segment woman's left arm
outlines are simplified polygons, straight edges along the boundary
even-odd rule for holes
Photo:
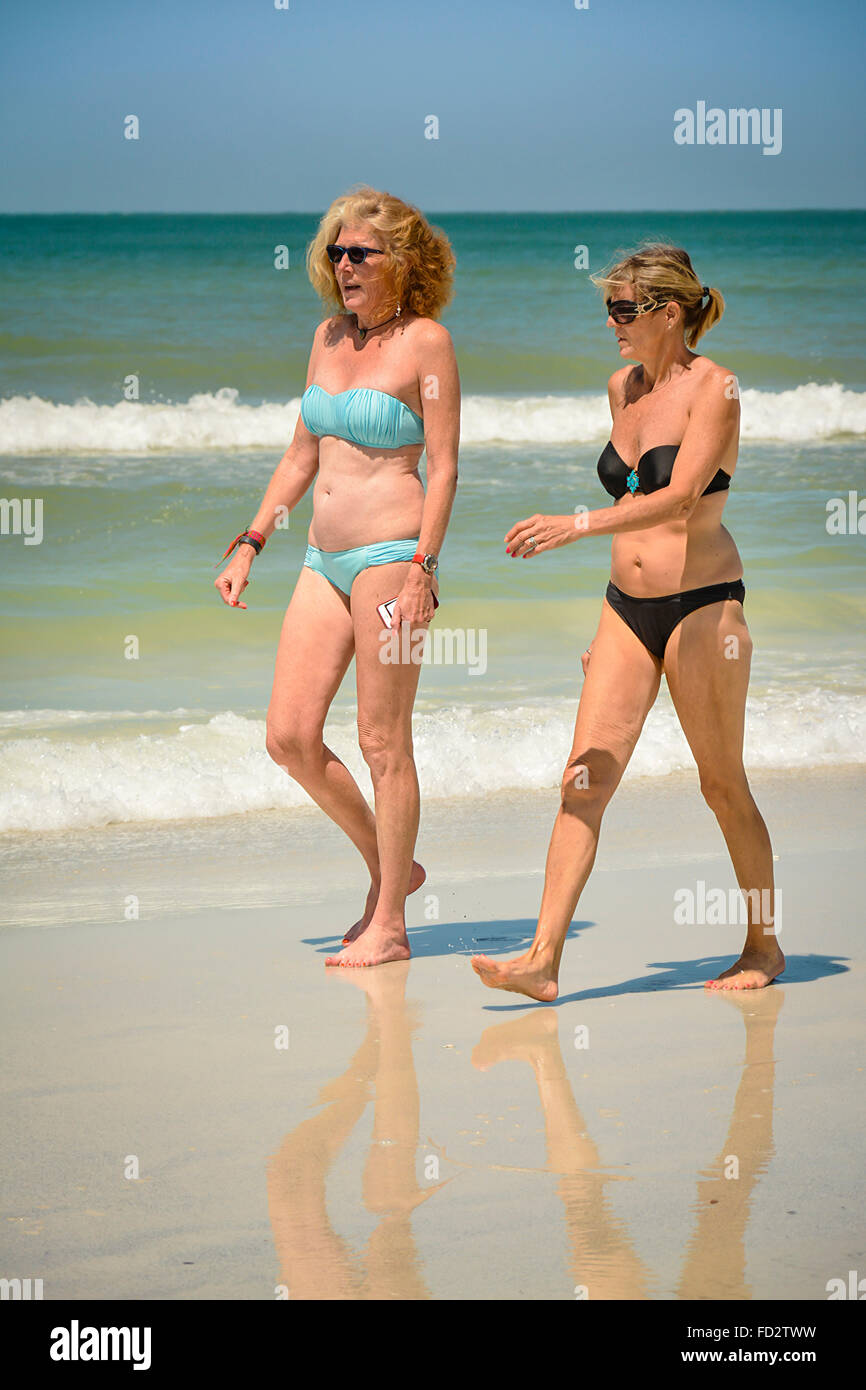
[[[513,557],[520,555],[531,536],[539,543],[525,552],[526,557],[566,545],[587,535],[610,535],[646,529],[656,525],[689,519],[702,495],[724,460],[735,450],[738,437],[740,412],[737,393],[731,393],[730,384],[736,378],[715,364],[696,396],[668,484],[647,496],[634,497],[627,506],[616,505],[566,516],[535,516],[517,523],[505,537],[506,546]]]
[[[441,324],[431,320],[424,323],[416,339],[419,390],[423,406],[427,483],[418,546],[419,552],[438,555],[446,533],[457,485],[460,414],[460,386],[456,358],[450,334]],[[421,622],[429,621],[433,614],[432,581],[419,564],[412,564],[392,616],[395,628],[400,621]]]

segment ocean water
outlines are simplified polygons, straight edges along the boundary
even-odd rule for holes
[[[0,831],[29,831],[216,816],[310,804],[264,752],[264,722],[281,619],[303,558],[310,506],[306,498],[254,566],[245,613],[224,608],[212,586],[220,553],[252,514],[293,430],[319,307],[302,267],[315,216],[0,217],[0,495],[14,506],[41,502],[41,535],[4,510],[0,718]],[[866,761],[865,537],[866,527],[866,332],[852,292],[865,266],[866,213],[440,215],[458,257],[455,297],[443,316],[456,344],[464,395],[459,492],[442,559],[440,628],[472,634],[466,648],[445,638],[422,673],[414,727],[422,794],[439,799],[558,784],[581,685],[580,654],[594,633],[609,568],[609,540],[597,538],[523,565],[505,557],[501,539],[514,521],[530,514],[606,505],[594,466],[609,431],[605,381],[618,362],[598,294],[574,263],[576,246],[586,246],[593,271],[646,236],[662,236],[686,245],[702,278],[726,295],[726,315],[700,346],[740,378],[743,423],[740,462],[724,516],[744,559],[747,616],[755,643],[746,750],[749,767],[808,769]],[[691,766],[690,756],[664,689],[627,774],[648,777]],[[356,747],[352,669],[334,704],[327,737],[366,788],[370,784]],[[828,507],[845,513],[845,531],[828,530]],[[139,380],[139,400],[124,399],[124,380]],[[279,246],[289,248],[289,269],[273,268]]]

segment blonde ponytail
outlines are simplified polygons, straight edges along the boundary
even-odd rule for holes
[[[708,331],[721,317],[724,311],[725,303],[723,297],[719,291],[710,287],[701,287],[706,288],[706,292],[709,297],[708,302],[700,307],[691,317],[686,313],[685,341],[689,348],[693,348],[702,335]]]

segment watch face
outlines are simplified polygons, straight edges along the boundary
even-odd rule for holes
[[[429,573],[434,573],[438,566],[438,560],[436,556],[428,553],[424,558],[424,568]]]

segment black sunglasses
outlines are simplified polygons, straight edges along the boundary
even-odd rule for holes
[[[610,316],[616,324],[630,324],[639,316],[663,306],[670,301],[657,302],[653,300],[646,301],[640,304],[631,300],[609,300],[605,302]]]
[[[337,264],[345,253],[351,262],[354,266],[365,261],[368,255],[385,254],[383,250],[356,245],[346,247],[336,244],[328,244],[325,249],[328,256],[332,263]]]

